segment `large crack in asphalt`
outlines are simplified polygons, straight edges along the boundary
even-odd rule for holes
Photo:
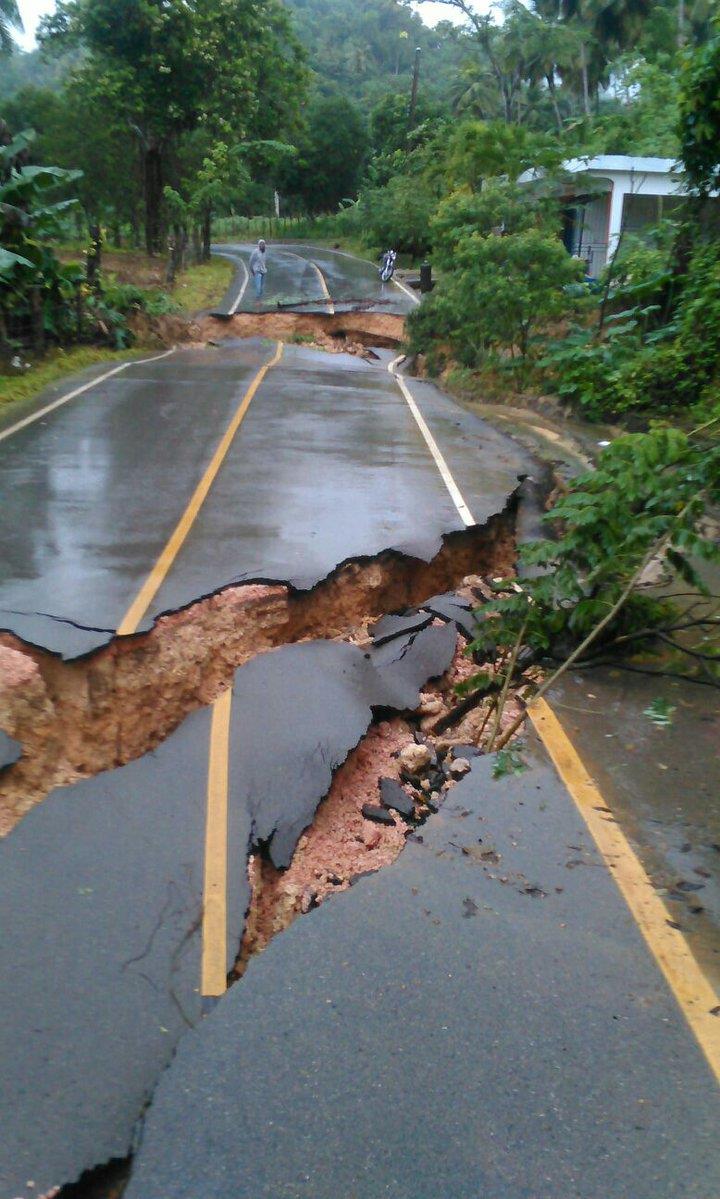
[[[304,591],[285,583],[253,581],[226,587],[179,610],[157,618],[149,631],[130,637],[113,639],[109,645],[76,660],[65,661],[8,633],[1,634],[2,686],[0,693],[0,726],[24,748],[21,760],[0,775],[0,831],[6,832],[53,788],[134,760],[160,744],[188,713],[213,701],[231,682],[236,668],[259,654],[278,647],[310,639],[345,636],[365,620],[417,605],[433,595],[453,590],[466,575],[506,573],[514,565],[517,494],[513,492],[503,510],[481,525],[443,535],[439,550],[427,560],[394,549],[340,564],[328,577]]]
[[[202,896],[203,797],[207,767],[208,712],[196,710],[152,755],[53,793],[1,845],[0,904],[17,914],[1,947],[6,1037],[2,1052],[10,1105],[3,1118],[10,1163],[0,1161],[0,1179],[12,1195],[30,1195],[27,1177],[42,1188],[74,1178],[101,1162],[126,1156],[137,1120],[183,1034],[200,1020],[204,1008],[198,990]],[[253,899],[244,863],[249,855],[263,858],[286,877],[254,928],[257,949],[267,943],[268,912],[277,933],[304,907],[304,891],[292,880],[312,869],[316,884],[312,904],[394,859],[417,821],[396,813],[365,836],[361,801],[378,788],[378,773],[399,778],[403,760],[392,757],[404,743],[416,748],[411,727],[396,724],[429,700],[420,693],[428,678],[442,675],[457,656],[457,626],[450,620],[399,635],[402,652],[391,642],[312,641],[283,647],[249,661],[235,676],[230,760],[231,806],[228,827],[228,860],[236,865],[228,884],[227,967],[232,976]],[[419,814],[433,802],[418,774],[413,790]],[[51,987],[41,986],[49,958],[52,962]],[[315,814],[324,801],[324,819],[315,830]],[[31,1025],[36,1032],[30,1040],[16,1034]]]

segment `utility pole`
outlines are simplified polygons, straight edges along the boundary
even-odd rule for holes
[[[415,120],[417,103],[420,64],[421,48],[417,47],[415,51],[411,93],[408,116],[408,131],[412,130]]]

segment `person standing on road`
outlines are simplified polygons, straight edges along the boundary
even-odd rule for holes
[[[265,280],[267,273],[266,244],[264,239],[260,239],[257,246],[253,251],[250,260],[250,270],[255,284],[256,298],[258,302],[262,299],[264,290]]]

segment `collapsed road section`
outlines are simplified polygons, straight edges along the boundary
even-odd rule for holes
[[[206,999],[221,995],[240,955],[245,915],[251,907],[250,852],[275,872],[288,867],[323,798],[332,792],[333,776],[375,723],[380,751],[356,751],[352,786],[336,798],[330,827],[315,844],[315,889],[310,906],[324,893],[345,887],[353,876],[392,861],[416,822],[413,804],[435,806],[454,777],[393,713],[408,716],[421,702],[420,690],[427,680],[443,675],[456,659],[459,629],[454,619],[439,619],[440,598],[408,629],[391,636],[382,628],[363,646],[325,640],[287,647],[256,658],[237,672],[233,687],[210,708],[196,711],[153,753],[119,769],[53,792],[0,846],[0,890],[8,927],[0,949],[2,983],[3,1140],[0,1152],[1,1194],[30,1196],[77,1179],[86,1169],[126,1156],[133,1144],[133,1130],[181,1036],[200,1021]],[[379,801],[377,771],[399,779],[402,766],[416,772],[430,759],[436,761],[434,789],[405,792],[384,809]],[[286,909],[269,913],[283,928],[305,900],[299,889],[277,889]],[[268,891],[246,939],[267,941]],[[363,819],[363,797],[374,795],[382,822]],[[470,602],[450,605],[467,627]],[[336,855],[338,837],[351,843],[343,865]]]
[[[240,985],[182,1042],[152,1101],[125,1199],[224,1199],[230,1193],[260,1199],[335,1199],[339,1196],[404,1199],[708,1199],[720,1192],[717,1140],[720,1098],[716,1084],[572,802],[536,746],[528,772],[497,782],[491,758],[473,759],[472,770],[388,869],[366,878],[297,922],[251,962]]]

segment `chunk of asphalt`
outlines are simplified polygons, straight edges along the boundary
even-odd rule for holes
[[[369,629],[375,645],[381,645],[403,635],[419,631],[428,626],[432,620],[432,614],[428,612],[412,612],[405,614],[384,616]]]
[[[423,609],[438,617],[455,623],[459,630],[469,639],[473,639],[477,634],[477,625],[472,604],[452,593],[438,595],[423,603]]]
[[[380,789],[381,803],[385,808],[392,809],[407,817],[413,817],[415,808],[414,800],[395,779],[383,778],[380,782]]]
[[[18,761],[22,755],[22,745],[1,729],[0,732],[0,772],[1,772]]]
[[[0,905],[4,914],[0,951],[0,1057],[4,1081],[0,1094],[0,1196],[40,1194],[77,1179],[87,1168],[128,1155],[137,1118],[182,1034],[200,1018],[200,924],[203,901],[203,850],[210,711],[195,712],[156,751],[126,766],[53,792],[0,843]],[[245,847],[230,841],[229,858],[236,860]]]
[[[451,664],[457,644],[457,633],[454,625],[448,624],[441,626],[430,626],[411,636],[389,642],[377,647],[371,647],[368,656],[387,688],[390,699],[388,705],[399,710],[411,710],[417,706],[420,688],[430,680],[442,676]]]
[[[275,939],[197,1031],[185,1038],[152,1099],[125,1199],[223,1199],[230,1179],[241,1179],[241,1194],[255,1197],[393,1199],[504,1199],[508,1196],[659,1199],[688,1199],[720,1194],[720,1160],[716,1151],[720,1095],[700,1051],[606,868],[563,877],[557,848],[577,836],[578,813],[550,764],[538,758],[525,774],[495,782],[489,757],[454,792],[472,818],[459,824],[448,811],[431,818],[391,867],[362,880]],[[509,870],[541,866],[548,898],[536,904],[453,850],[456,842],[476,843],[478,817],[511,858]],[[426,1122],[418,1138],[416,1095],[427,1094],[428,1079],[444,1119]],[[422,1029],[414,1019],[388,1020],[388,1011],[407,1011],[408,995],[422,995]],[[565,888],[559,895],[549,887],[558,879]]]
[[[463,744],[459,745],[453,745],[451,748],[451,753],[453,758],[465,758],[465,759],[481,755],[480,754],[480,749],[475,744]]]
[[[76,622],[38,613],[17,613],[0,609],[0,629],[10,632],[23,641],[41,649],[48,648],[66,661],[83,657],[109,644],[113,636],[113,630],[87,627]],[[147,620],[140,625],[139,631],[144,631],[150,627],[151,621]]]
[[[382,806],[365,803],[361,807],[362,816],[366,819],[373,822],[385,825],[395,826],[395,820],[389,811]]]

